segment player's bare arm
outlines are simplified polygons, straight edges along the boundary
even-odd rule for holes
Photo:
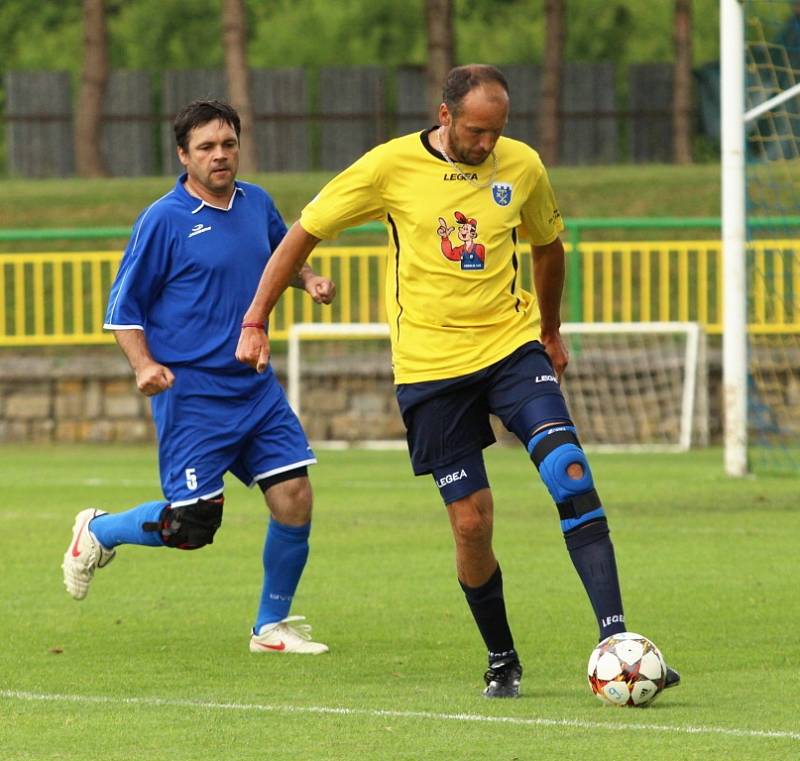
[[[128,360],[135,375],[138,390],[146,396],[153,396],[166,390],[174,384],[174,375],[169,368],[155,361],[150,353],[143,330],[131,329],[129,330],[114,330],[115,339]]]
[[[568,363],[568,353],[560,333],[561,320],[560,309],[565,277],[565,262],[564,249],[561,240],[557,237],[552,243],[533,247],[533,280],[539,306],[541,320],[540,327],[540,339],[550,359],[557,376],[560,379]]]
[[[243,318],[243,324],[236,352],[236,358],[261,373],[266,369],[270,354],[269,339],[262,327],[271,313],[280,296],[290,284],[298,278],[310,253],[320,240],[304,230],[297,222],[289,230],[271,257],[261,276],[256,292],[246,313]]]

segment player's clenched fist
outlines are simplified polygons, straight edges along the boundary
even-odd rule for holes
[[[329,279],[323,276],[313,275],[305,279],[304,283],[304,287],[306,291],[313,299],[317,304],[330,304],[333,300],[336,294],[336,288],[334,283]]]
[[[270,351],[269,339],[262,327],[243,327],[241,331],[235,354],[237,360],[253,368],[259,373],[263,373],[266,368],[269,359]]]
[[[169,368],[160,364],[154,362],[147,364],[136,370],[135,376],[138,390],[146,396],[154,396],[172,387],[175,379],[174,375]]]

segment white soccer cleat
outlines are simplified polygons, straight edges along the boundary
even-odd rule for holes
[[[72,540],[65,554],[62,566],[64,583],[68,592],[74,599],[81,600],[85,598],[96,569],[104,567],[115,557],[116,551],[104,548],[97,540],[88,528],[89,523],[94,517],[106,514],[106,511],[90,508],[77,513],[73,527]]]
[[[320,655],[329,651],[328,646],[311,640],[311,626],[307,624],[292,624],[291,622],[303,621],[306,617],[300,616],[289,616],[281,621],[261,627],[258,634],[252,634],[249,647],[251,653],[266,653],[277,652]]]

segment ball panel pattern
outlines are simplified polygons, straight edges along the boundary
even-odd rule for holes
[[[658,648],[647,637],[631,632],[626,632],[605,638],[591,653],[588,664],[588,682],[594,694],[603,702],[618,706],[631,705],[642,706],[648,704],[663,690],[666,676],[666,664]]]

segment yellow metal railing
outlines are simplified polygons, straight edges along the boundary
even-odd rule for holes
[[[718,241],[648,241],[644,242],[582,242],[580,249],[583,286],[582,293],[583,322],[604,322],[697,321],[704,325],[708,332],[720,332],[722,320],[722,281],[721,246]]]
[[[722,245],[716,240],[687,241],[580,242],[578,250],[582,289],[580,319],[585,322],[698,321],[711,334],[722,332]],[[87,344],[108,343],[112,338],[101,329],[107,297],[121,256],[119,251],[93,252],[0,254],[0,346]],[[288,289],[271,319],[270,332],[274,339],[285,339],[292,322],[383,322],[386,248],[378,246],[334,246],[317,248],[310,259],[316,270],[336,281],[339,295],[331,306],[319,306],[297,289]],[[756,241],[749,250],[749,330],[758,333],[800,333],[800,253],[797,239]],[[522,248],[520,273],[521,287],[531,288],[530,250]],[[565,319],[573,319],[566,309]]]
[[[79,344],[105,343],[111,338],[101,330],[108,292],[121,257],[121,252],[94,252],[0,254],[0,346]]]

